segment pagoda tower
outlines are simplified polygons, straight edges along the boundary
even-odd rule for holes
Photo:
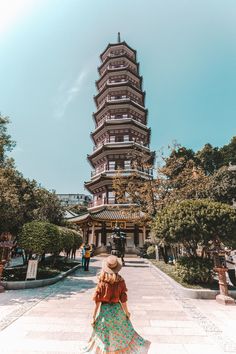
[[[90,181],[85,182],[85,186],[92,195],[93,200],[89,208],[89,213],[77,218],[77,223],[83,228],[86,241],[93,243],[98,247],[106,246],[114,226],[118,224],[127,235],[127,247],[129,252],[135,252],[135,246],[142,246],[147,236],[148,231],[145,224],[141,226],[129,212],[129,205],[118,203],[112,186],[114,176],[118,173],[124,176],[128,176],[134,172],[132,160],[135,152],[136,155],[145,156],[149,159],[153,159],[153,154],[150,150],[150,130],[147,126],[147,118],[148,112],[145,106],[145,93],[142,88],[142,78],[139,73],[139,64],[137,60],[136,50],[132,49],[125,41],[121,42],[119,32],[117,43],[109,44],[100,56],[101,64],[98,68],[99,77],[96,83],[98,92],[94,99],[96,106],[96,111],[93,115],[95,130],[90,134],[94,144],[93,152],[87,156],[92,168]],[[152,178],[152,169],[145,169],[141,166],[134,168],[142,178]]]

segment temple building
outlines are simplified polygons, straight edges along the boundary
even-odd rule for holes
[[[119,33],[117,43],[109,44],[100,56],[101,64],[98,68],[99,77],[96,83],[98,92],[94,99],[96,106],[96,111],[93,115],[95,128],[91,135],[94,145],[92,153],[87,157],[92,168],[91,179],[85,183],[85,187],[93,197],[87,213],[71,220],[82,228],[84,235],[84,240],[97,246],[101,251],[105,251],[105,247],[111,240],[110,236],[116,224],[127,236],[127,252],[135,253],[137,246],[142,246],[148,236],[149,230],[140,214],[132,212],[129,204],[118,204],[113,187],[113,178],[118,173],[124,176],[128,176],[134,172],[132,161],[133,151],[152,159],[154,155],[150,150],[150,130],[147,126],[147,116],[148,112],[145,106],[145,93],[142,89],[142,78],[139,73],[139,64],[137,60],[136,50],[132,49],[126,42],[120,40]],[[140,167],[135,168],[141,178],[152,178],[152,170]]]

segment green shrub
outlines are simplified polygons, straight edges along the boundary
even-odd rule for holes
[[[177,262],[175,267],[175,271],[178,277],[184,282],[191,284],[205,284],[211,282],[212,278],[213,266],[212,261],[207,259],[203,259],[199,257],[181,257]]]
[[[153,259],[157,258],[156,257],[155,247],[156,246],[152,245],[147,248],[147,252],[148,258]]]
[[[61,242],[62,244],[62,249],[67,252],[74,248],[77,249],[79,249],[82,244],[82,236],[78,231],[64,227],[60,227],[59,229]]]
[[[61,249],[61,245],[59,231],[57,226],[46,222],[37,221],[34,221],[24,224],[21,234],[20,233],[19,243],[21,247],[30,252],[40,255],[44,253],[55,253],[55,254],[59,253]]]

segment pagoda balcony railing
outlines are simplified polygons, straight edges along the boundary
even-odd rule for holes
[[[126,96],[122,96],[124,97],[114,98],[110,98],[106,97],[98,106],[98,110],[99,110],[106,104],[104,103],[122,102],[126,102],[124,101],[128,102],[132,101],[137,105],[142,108],[144,108],[144,106],[142,104],[132,97]]]
[[[140,118],[134,117],[136,116],[130,115],[125,114],[121,116],[107,116],[103,118],[103,119],[98,122],[98,126],[96,127],[95,132],[102,124],[103,126],[104,122],[112,120],[112,121],[117,120],[121,120],[122,123],[122,120],[128,119],[132,119],[138,122],[141,126],[146,127],[146,125],[142,123]]]
[[[105,66],[101,72],[101,77],[105,74],[107,70],[111,70],[114,71],[118,69],[126,69],[128,68],[128,64],[120,64],[114,65],[108,64],[110,65]]]
[[[89,203],[88,207],[90,208],[99,206],[104,205],[108,205],[106,204],[112,205],[116,204],[116,202],[115,198],[101,198],[99,199],[98,199]]]
[[[113,71],[114,71],[122,69],[122,70],[124,69],[128,69],[136,75],[137,75],[137,69],[130,65],[126,64],[121,64],[113,65],[109,64],[108,66],[104,67],[104,68],[101,72],[101,77],[105,76],[103,75],[108,71],[106,70]]]
[[[104,142],[100,144],[93,147],[93,151],[96,151],[103,147],[105,145],[118,145],[133,144],[141,146],[146,148],[149,149],[149,145],[145,143],[142,141],[129,140],[121,141],[111,141],[108,139],[107,139],[103,141]]]
[[[103,56],[105,58],[107,57],[112,58],[121,56],[126,55],[130,58],[134,60],[135,60],[134,54],[129,52],[129,51],[123,49],[119,50],[115,51],[117,52],[111,52],[107,54],[105,52]],[[105,60],[104,58],[103,61]]]
[[[129,119],[136,119],[131,115],[129,116],[126,114],[119,116],[108,116],[104,117],[100,122],[99,120],[98,127],[99,127],[106,121],[112,120],[112,121],[116,120]]]
[[[109,86],[114,86],[118,84],[122,84],[127,83],[131,80],[128,80],[124,78],[122,79],[118,79],[114,80],[116,79],[113,80],[109,79],[105,81],[103,85],[99,88],[99,92],[101,92],[107,84]]]
[[[140,167],[134,168],[125,168],[109,169],[109,167],[105,167],[102,169],[96,170],[91,172],[91,175],[92,179],[98,176],[103,173],[109,176],[114,176],[118,174],[118,173],[122,174],[122,176],[130,175],[134,173],[138,173],[146,177],[153,177],[153,169],[144,169]]]
[[[133,81],[135,80],[128,79],[122,78],[124,79],[120,79],[112,80],[110,79],[106,80],[104,84],[99,88],[99,92],[101,92],[104,88],[106,85],[111,86],[116,86],[118,84],[123,84],[127,83],[126,84],[130,83],[132,85],[137,88],[139,88],[139,86],[138,82]]]

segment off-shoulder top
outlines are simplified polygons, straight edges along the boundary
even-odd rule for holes
[[[115,303],[119,302],[119,301],[123,303],[127,301],[127,290],[126,285],[124,280],[122,278],[122,280],[113,284],[111,284],[107,282],[99,281],[98,285],[97,285],[93,299],[96,303],[100,302],[111,303]]]

